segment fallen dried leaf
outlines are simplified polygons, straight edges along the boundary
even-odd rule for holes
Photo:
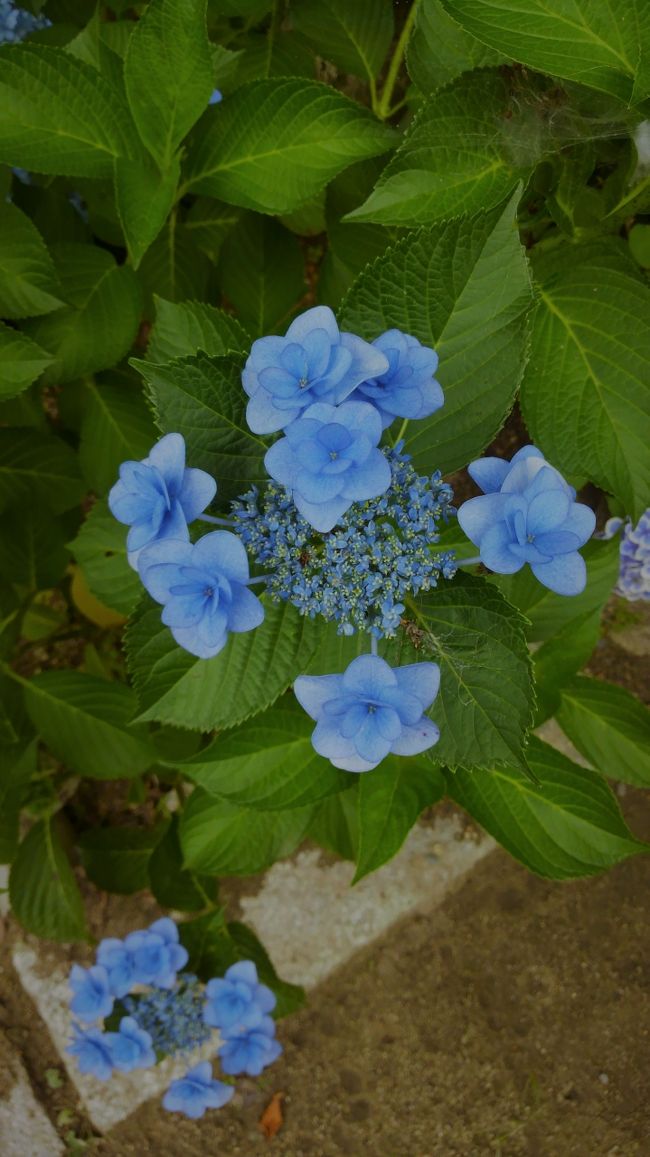
[[[260,1130],[267,1139],[273,1138],[281,1128],[284,1122],[282,1110],[282,1102],[286,1094],[283,1092],[277,1092],[273,1096],[263,1113],[259,1121],[259,1126]]]

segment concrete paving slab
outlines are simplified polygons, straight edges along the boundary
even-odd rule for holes
[[[4,1034],[0,1034],[0,1150],[2,1157],[56,1157],[64,1152],[64,1146],[44,1110],[35,1098],[26,1072],[15,1050]]]

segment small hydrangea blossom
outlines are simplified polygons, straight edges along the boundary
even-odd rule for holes
[[[312,736],[312,744],[317,752],[330,760],[334,766],[350,772],[365,772],[373,769],[390,753],[401,755],[416,755],[434,745],[439,737],[439,728],[423,714],[433,702],[439,689],[440,674],[438,664],[426,662],[394,668],[376,655],[362,655],[352,661],[343,674],[297,677],[293,689],[299,702],[317,724]]]
[[[211,95],[208,102],[209,105],[214,105],[220,103],[223,99],[223,95],[219,89],[215,89]]]
[[[255,963],[248,961],[241,961],[228,968],[223,979],[215,978],[207,983],[204,1016],[205,1023],[226,1032],[237,1026],[246,1029],[257,1027],[268,1013],[274,1009],[276,1002],[275,994],[266,986],[259,983]]]
[[[83,1022],[90,1023],[109,1015],[113,1009],[114,997],[110,990],[109,977],[106,968],[100,965],[96,965],[88,969],[84,969],[75,964],[72,968],[69,980],[70,987],[73,993],[70,1005],[72,1011]]]
[[[222,1036],[226,1038],[219,1049],[219,1059],[224,1072],[230,1075],[239,1075],[245,1073],[250,1076],[259,1076],[263,1070],[280,1056],[283,1050],[281,1045],[275,1038],[275,1024],[271,1017],[263,1016],[259,1024],[252,1028],[236,1027],[227,1031],[222,1031]]]
[[[617,593],[629,601],[650,600],[650,508],[644,512],[635,527],[631,522],[618,518],[608,519],[603,537],[610,538],[622,528],[620,547],[620,566],[616,589]]]
[[[194,544],[173,540],[156,543],[143,552],[139,560],[139,573],[145,588],[154,599],[163,605],[162,620],[171,630],[173,637],[184,649],[202,659],[215,657],[225,645],[230,632],[240,633],[255,629],[264,620],[264,607],[248,586],[250,580],[249,567],[245,548],[237,537],[228,531],[216,531],[206,535]]]
[[[306,409],[303,415],[286,428],[285,436],[272,445],[265,455],[265,466],[271,477],[291,491],[293,500],[299,512],[320,533],[330,531],[354,502],[363,501],[380,496],[388,489],[391,479],[390,466],[378,447],[382,430],[380,416],[375,408],[363,402],[343,402],[339,407],[319,402]]]
[[[584,589],[586,582],[586,565],[578,550],[591,536],[595,527],[595,515],[589,507],[575,501],[575,490],[569,486],[556,469],[548,464],[535,446],[526,446],[515,455],[510,463],[497,458],[485,458],[472,463],[468,468],[470,475],[484,492],[482,496],[468,500],[458,511],[458,521],[465,534],[480,550],[480,560],[493,572],[512,575],[528,563],[534,575],[544,585],[560,595],[577,595]]]
[[[0,0],[0,45],[7,43],[17,43],[33,32],[50,26],[51,22],[47,17],[34,15],[14,4],[12,0]]]
[[[172,920],[163,917],[148,929],[130,933],[124,939],[106,938],[99,945],[97,956],[98,963],[106,970],[110,991],[116,998],[122,998],[134,984],[149,984],[162,988],[174,987],[177,972],[186,964],[188,957],[187,951],[178,941],[178,931]]]
[[[363,381],[386,372],[389,363],[382,352],[354,334],[340,332],[333,312],[326,306],[318,306],[304,312],[292,322],[285,336],[266,336],[254,342],[242,375],[242,384],[250,399],[247,408],[247,421],[252,431],[259,434],[268,434],[284,428],[296,419],[307,407],[317,402],[339,404]]]
[[[422,419],[433,414],[444,404],[444,396],[441,386],[434,377],[438,364],[438,355],[432,349],[422,346],[418,339],[395,329],[390,329],[371,343],[387,357],[388,369],[384,374],[362,382],[350,399],[371,402],[380,412],[383,428],[387,428],[397,417],[412,419]]]
[[[103,1081],[108,1080],[112,1075],[114,1066],[112,1053],[107,1035],[98,1028],[92,1028],[80,1029],[77,1025],[73,1025],[73,1039],[67,1049],[68,1054],[76,1057],[79,1070],[83,1075],[91,1075]]]
[[[152,1038],[150,1034],[139,1027],[138,1022],[132,1017],[128,1016],[121,1019],[118,1032],[107,1032],[105,1036],[115,1068],[119,1071],[128,1073],[138,1069],[151,1067],[156,1064],[156,1056],[152,1046]]]
[[[208,1061],[204,1061],[188,1071],[184,1077],[173,1081],[163,1099],[163,1107],[169,1111],[181,1112],[190,1119],[200,1119],[208,1108],[220,1108],[230,1101],[234,1094],[234,1087],[212,1078],[212,1066]]]
[[[116,519],[130,528],[127,538],[127,550],[130,564],[137,570],[139,554],[143,548],[159,540],[171,539],[189,541],[188,525],[203,512],[216,494],[216,481],[203,470],[185,467],[185,443],[181,434],[173,433],[165,436],[158,441],[143,461],[125,461],[120,467],[119,480],[112,488],[108,497],[109,508]]]

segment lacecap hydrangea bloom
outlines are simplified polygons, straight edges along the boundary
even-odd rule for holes
[[[209,1049],[220,1061],[226,1075],[258,1075],[283,1052],[270,1014],[277,1003],[273,992],[259,981],[254,962],[245,960],[229,967],[224,977],[214,977],[205,985],[185,967],[189,957],[179,938],[178,927],[166,916],[146,929],[129,933],[124,939],[108,938],[100,943],[95,964],[86,970],[75,964],[70,974],[71,1011],[83,1024],[73,1023],[73,1036],[67,1052],[76,1058],[81,1072],[106,1082],[116,1070],[127,1075],[152,1066],[166,1056],[188,1056],[199,1048],[203,1057],[183,1077],[172,1082],[162,1102],[165,1108],[197,1119],[209,1108],[219,1108],[231,1099],[233,1086],[213,1078],[212,1065],[204,1056]]]
[[[0,45],[7,43],[17,43],[34,31],[48,27],[51,22],[46,16],[36,16],[14,4],[12,0],[0,0]]]
[[[588,506],[575,502],[576,491],[567,484],[558,471],[546,462],[541,452],[535,446],[526,446],[516,453],[510,463],[500,459],[487,457],[471,463],[467,470],[485,494],[467,501],[458,510],[458,521],[465,534],[480,550],[480,560],[493,572],[512,575],[528,564],[536,578],[549,589],[561,595],[577,595],[584,589],[586,582],[586,565],[578,550],[592,536],[595,526],[595,515]]]
[[[620,565],[616,588],[616,592],[629,601],[650,600],[650,508],[643,514],[636,525],[617,517],[609,519],[605,528],[604,537],[609,538],[622,529],[620,544]]]
[[[435,351],[421,345],[417,338],[396,329],[390,329],[374,340],[371,344],[384,354],[388,362],[388,368],[384,373],[363,381],[351,396],[351,400],[370,401],[380,413],[383,428],[387,428],[397,417],[412,419],[423,419],[435,413],[444,403],[443,389],[434,377],[438,364],[438,356]]]

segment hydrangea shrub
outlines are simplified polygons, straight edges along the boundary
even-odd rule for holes
[[[0,767],[0,860],[10,864],[11,906],[27,930],[64,941],[88,937],[78,869],[96,886],[124,894],[150,889],[162,907],[184,913],[180,941],[156,928],[101,944],[96,963],[71,975],[76,1057],[100,1078],[174,1051],[173,1032],[215,1032],[253,968],[282,1016],[300,1003],[301,991],[283,982],[250,930],[227,920],[218,898],[218,878],[261,871],[309,838],[355,862],[357,880],[394,856],[421,812],[448,794],[529,869],[553,879],[591,875],[645,848],[626,827],[607,779],[649,786],[648,714],[635,695],[581,673],[600,635],[602,611],[615,588],[638,605],[648,596],[649,414],[647,56],[640,0],[617,9],[574,0],[575,42],[567,56],[562,2],[529,12],[513,0],[354,0],[241,0],[151,0],[132,4],[28,0],[0,5]],[[226,1076],[249,1054],[260,1071],[276,1048],[267,996],[236,1011],[251,1040],[233,1040],[219,1055]],[[201,1059],[167,1093],[166,1107],[196,1114],[230,1096]],[[578,767],[530,733],[553,715],[592,767]]]

